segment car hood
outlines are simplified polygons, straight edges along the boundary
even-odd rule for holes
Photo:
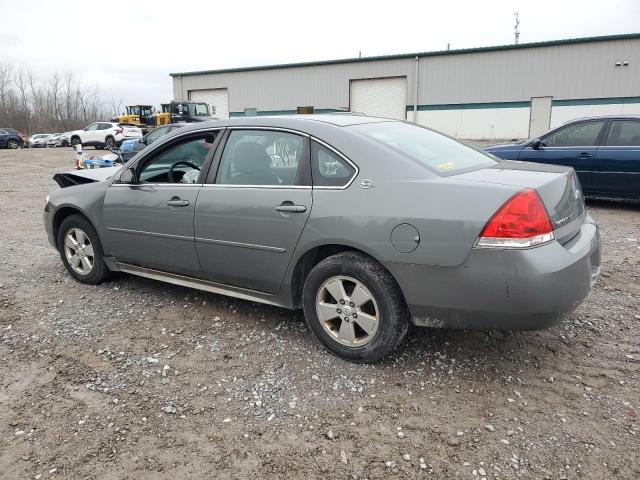
[[[89,183],[104,181],[117,173],[122,168],[120,165],[115,167],[108,167],[96,169],[82,170],[75,170],[68,172],[55,174],[53,178],[60,187],[63,188]]]

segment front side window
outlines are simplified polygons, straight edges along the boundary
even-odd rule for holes
[[[339,187],[347,185],[355,173],[355,169],[347,162],[337,154],[317,142],[313,142],[312,151],[312,177],[314,186],[322,186]]]
[[[605,145],[610,146],[640,146],[640,121],[625,120],[627,121],[612,121],[610,129],[606,140]]]
[[[99,126],[99,123],[95,123],[90,125],[84,130],[89,131],[93,131],[98,130]]]
[[[216,134],[209,133],[204,135],[183,140],[179,143],[175,144],[153,156],[151,160],[143,164],[138,174],[139,181],[147,183],[196,183],[201,169],[212,150]]]
[[[285,132],[253,130],[232,130],[228,138],[221,159],[216,180],[216,184],[247,185],[295,185],[305,141],[301,136]]]
[[[542,145],[548,147],[562,147],[595,146],[601,129],[605,121],[597,121],[595,122],[586,122],[570,125],[560,129],[542,138]]]
[[[415,125],[402,122],[377,122],[354,125],[348,128],[363,134],[367,137],[425,166],[436,174],[444,176],[492,166],[498,164],[490,156],[465,145],[453,139],[429,129]]]

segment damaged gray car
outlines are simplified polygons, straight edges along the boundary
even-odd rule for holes
[[[303,311],[311,331],[330,352],[353,361],[373,363],[399,346],[410,324],[433,327],[487,329],[542,329],[563,320],[582,302],[599,274],[599,230],[585,209],[580,185],[572,168],[500,160],[431,130],[404,122],[353,115],[307,115],[303,116],[242,118],[188,125],[161,139],[120,167],[56,175],[61,188],[49,194],[43,220],[49,238],[70,274],[82,283],[98,284],[117,271],[229,296]]]

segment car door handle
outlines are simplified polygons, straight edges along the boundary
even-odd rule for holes
[[[286,212],[301,213],[306,211],[306,206],[302,205],[295,205],[290,202],[284,202],[284,203],[275,207],[275,210],[281,212]]]
[[[583,152],[579,154],[576,156],[579,158],[589,158],[593,157],[593,155],[587,152]]]
[[[187,200],[183,200],[178,197],[174,197],[165,203],[167,206],[178,207],[182,207],[187,206],[191,203]]]

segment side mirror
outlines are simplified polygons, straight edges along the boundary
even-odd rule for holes
[[[541,148],[542,144],[541,140],[538,138],[534,140],[533,140],[530,145],[534,150],[538,150]]]
[[[134,168],[127,168],[122,171],[118,179],[118,183],[125,184],[136,184],[137,182],[136,176]]]

